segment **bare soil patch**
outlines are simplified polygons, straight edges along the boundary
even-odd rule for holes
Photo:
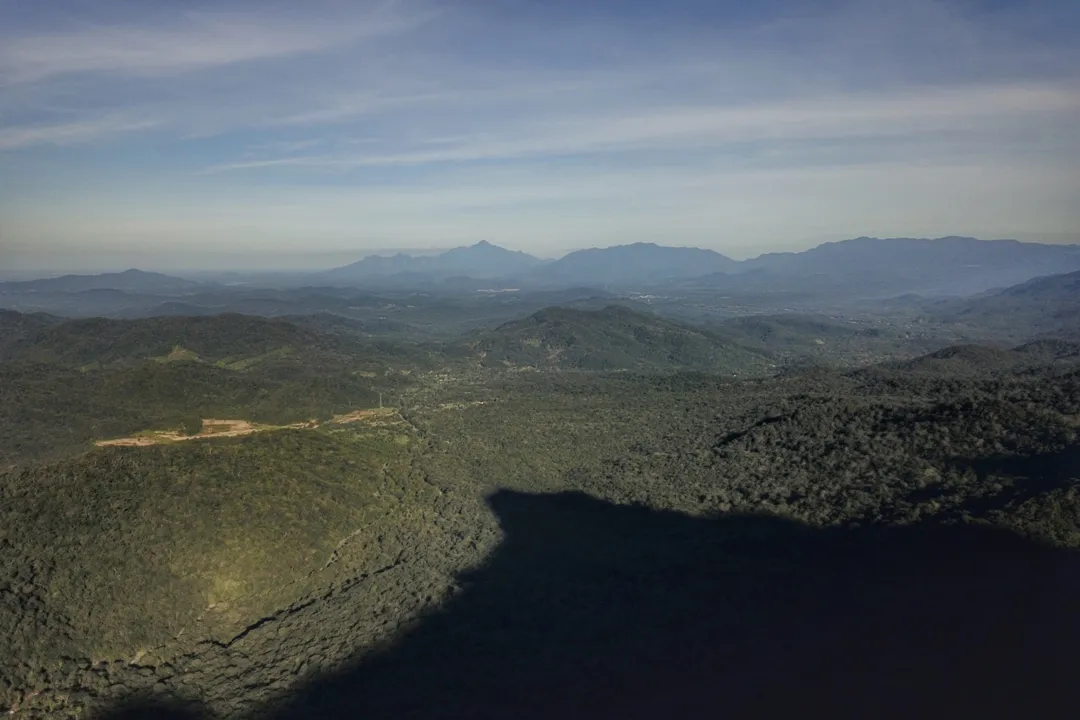
[[[358,422],[368,420],[375,417],[391,415],[395,412],[389,408],[378,408],[376,409],[359,410],[344,414],[334,416],[330,423],[335,424],[344,424]]]
[[[240,419],[204,418],[201,433],[193,435],[186,435],[176,431],[152,431],[129,437],[96,441],[95,445],[101,447],[111,446],[140,447],[160,444],[212,438],[235,437],[261,432],[285,429],[317,429],[321,425],[315,420],[284,425],[259,424]],[[366,421],[381,416],[393,414],[394,410],[387,408],[360,410],[336,416],[327,424],[342,424]]]

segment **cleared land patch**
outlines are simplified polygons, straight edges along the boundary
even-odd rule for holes
[[[177,346],[168,354],[151,358],[160,363],[183,362],[187,361],[192,362],[196,361],[200,358],[194,351],[181,347]]]
[[[207,418],[203,419],[201,431],[196,434],[188,435],[176,430],[146,431],[127,437],[98,441],[94,444],[100,447],[116,446],[137,447],[212,438],[236,437],[256,433],[289,429],[317,429],[326,425],[343,424],[367,421],[395,414],[395,410],[388,408],[376,408],[355,411],[335,416],[327,423],[320,424],[316,420],[282,425],[255,423],[240,419],[223,419]]]

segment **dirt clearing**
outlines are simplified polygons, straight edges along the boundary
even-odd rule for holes
[[[198,434],[186,435],[178,431],[146,431],[130,437],[96,441],[95,445],[101,447],[111,446],[140,447],[160,444],[212,438],[235,437],[261,432],[286,429],[316,429],[322,426],[315,420],[285,425],[274,425],[255,423],[240,419],[228,419],[204,418],[202,428]],[[395,411],[389,408],[355,410],[349,413],[335,416],[327,424],[343,424],[367,421],[377,417],[392,415]]]

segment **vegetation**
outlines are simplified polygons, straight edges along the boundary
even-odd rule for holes
[[[179,349],[212,363],[233,356],[256,357],[286,347],[331,353],[356,348],[333,337],[306,330],[288,322],[255,317],[228,314],[205,317],[176,317],[126,321],[95,318],[50,325],[26,336],[19,346],[8,349],[7,359],[55,363],[72,366],[125,364],[158,357],[169,358]]]
[[[237,418],[277,425],[328,419],[337,414],[377,405],[380,397],[396,399],[411,382],[412,371],[431,365],[431,351],[408,344],[389,345],[309,330],[285,321],[241,316],[148,319],[135,321],[89,320],[58,322],[55,318],[9,313],[0,318],[12,332],[5,344],[8,362],[0,362],[0,463],[61,456],[88,449],[91,442],[126,436],[142,430],[188,430],[199,417]]]
[[[1080,594],[1046,567],[1072,569],[1080,542],[1080,349],[1069,340],[1040,340],[1010,350],[966,343],[902,359],[881,348],[897,336],[820,317],[766,315],[699,328],[618,306],[596,308],[552,308],[448,342],[376,341],[341,316],[274,320],[236,316],[61,322],[47,316],[0,315],[9,332],[0,347],[0,607],[0,708],[42,717],[75,717],[140,692],[194,697],[222,716],[273,717],[455,715],[477,696],[503,711],[530,696],[551,716],[567,716],[586,687],[632,688],[705,659],[724,670],[726,701],[739,708],[739,667],[771,677],[777,658],[787,657],[784,678],[821,667],[820,681],[851,663],[886,657],[880,678],[942,659],[963,668],[965,649],[1006,641],[1001,618],[1018,623],[1032,602],[1058,639],[1080,638],[1072,612]],[[200,434],[204,418],[231,418],[280,426],[381,405],[387,409],[310,427],[139,447],[94,447],[92,442],[157,430]],[[891,361],[847,369],[817,349],[845,344],[844,356]],[[1034,663],[1063,656],[1041,643]],[[866,699],[881,693],[876,674],[865,682]],[[868,630],[852,618],[873,617]]]
[[[1080,314],[1080,271],[1042,277],[996,292],[975,297],[941,302],[932,308],[935,314],[948,322],[992,330],[997,334],[1014,339],[1037,337],[1080,339],[1080,324],[1076,319]]]
[[[409,447],[393,441],[404,430],[387,425],[368,428],[368,434],[295,431],[199,443],[182,443],[145,448],[108,448],[56,464],[48,464],[0,476],[0,524],[4,529],[3,576],[17,591],[1,595],[0,623],[10,644],[0,663],[6,682],[21,687],[62,658],[127,658],[182,649],[211,637],[225,642],[256,621],[323,589],[342,570],[333,562],[343,542],[358,531],[380,532],[391,519],[407,527],[408,519],[400,516],[388,472],[404,470]],[[366,562],[386,561],[377,544],[351,549],[352,570]]]
[[[295,364],[273,365],[241,373],[200,363],[185,362],[162,365],[151,361],[129,367],[84,371],[40,364],[0,364],[0,462],[13,462],[45,457],[58,457],[88,449],[93,441],[122,437],[144,430],[175,430],[197,416],[243,419],[274,424],[288,424],[329,417],[361,408],[378,406],[380,394],[390,399],[407,387],[410,376],[397,373],[363,376],[346,368],[310,367]]]
[[[202,432],[204,424],[203,418],[195,416],[190,416],[181,420],[181,432],[185,435],[190,436],[194,436],[198,435]]]
[[[478,341],[474,347],[486,366],[530,367],[541,369],[617,370],[659,370],[692,369],[734,373],[766,371],[772,364],[767,356],[740,346],[714,333],[634,311],[617,304],[596,311],[562,308],[548,308],[519,321],[504,324]]]

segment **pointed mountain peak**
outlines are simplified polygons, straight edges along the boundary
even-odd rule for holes
[[[484,240],[473,244],[457,247],[435,254],[412,256],[401,254],[389,258],[385,257],[371,256],[351,265],[328,271],[330,277],[345,280],[353,280],[374,276],[386,276],[401,273],[421,273],[433,278],[452,276],[464,276],[478,278],[493,278],[509,276],[531,269],[542,262],[526,253],[508,250]]]

